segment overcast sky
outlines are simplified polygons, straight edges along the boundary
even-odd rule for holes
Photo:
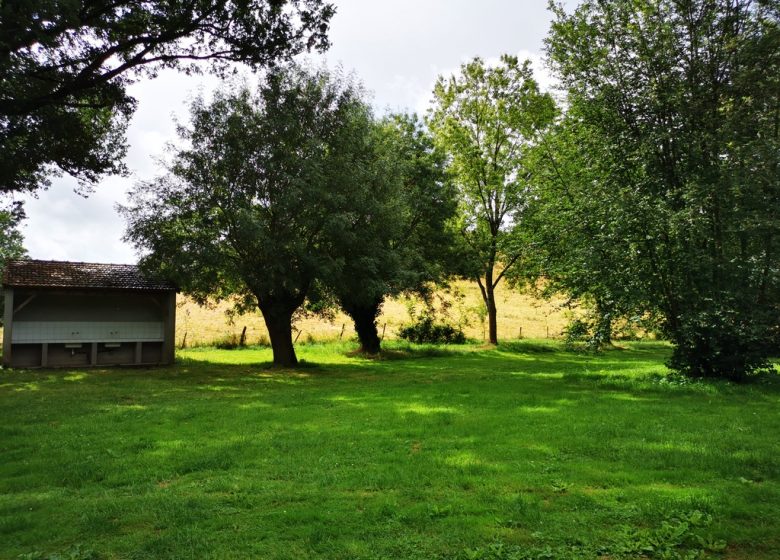
[[[373,96],[373,103],[378,113],[388,110],[406,110],[425,113],[436,77],[456,72],[460,64],[475,56],[496,60],[504,52],[532,59],[538,80],[544,87],[550,83],[542,63],[542,50],[550,19],[546,0],[336,0],[337,13],[333,20],[330,35],[332,46],[324,58],[330,67],[340,63],[347,71],[354,71]],[[23,229],[25,244],[32,258],[94,262],[133,263],[138,260],[134,249],[121,241],[124,225],[115,210],[116,202],[124,202],[126,190],[136,181],[154,176],[159,170],[155,161],[163,154],[165,144],[175,139],[174,117],[186,122],[188,99],[201,92],[207,95],[220,84],[213,78],[206,76],[190,77],[174,72],[166,72],[155,80],[139,82],[129,90],[139,103],[128,132],[129,150],[126,162],[132,173],[130,177],[110,177],[103,180],[87,199],[73,193],[75,181],[67,177],[55,179],[51,188],[26,202],[28,218]]]

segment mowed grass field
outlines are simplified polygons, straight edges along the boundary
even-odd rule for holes
[[[564,304],[562,299],[547,301],[510,289],[502,281],[497,288],[498,328],[499,338],[509,339],[526,338],[556,338],[560,336],[572,313]],[[226,303],[208,307],[200,306],[181,295],[178,299],[176,339],[179,346],[186,340],[186,346],[208,345],[232,336],[239,336],[243,328],[247,328],[247,340],[251,343],[267,340],[267,330],[259,312],[236,317],[231,324],[224,312],[231,307]],[[481,323],[478,311],[484,308],[478,286],[474,282],[459,281],[453,283],[448,291],[439,290],[433,299],[436,308],[441,311],[445,306],[447,315],[441,318],[453,324],[462,325],[467,337],[477,341],[485,340],[487,325]],[[330,321],[319,317],[303,317],[296,321],[296,331],[294,335],[301,341],[320,341],[347,340],[355,336],[352,320],[342,313],[337,313],[334,320]],[[415,305],[418,312],[423,308],[421,301],[403,297],[386,301],[378,323],[379,332],[384,332],[385,339],[395,339],[400,328],[410,321],[408,308],[410,303]]]
[[[138,559],[335,558],[370,559],[677,558],[780,559],[780,386],[772,379],[749,385],[681,382],[666,376],[667,345],[637,342],[597,355],[569,352],[550,341],[518,341],[497,347],[410,347],[392,342],[384,360],[369,360],[348,355],[354,344],[309,344],[298,348],[306,366],[294,371],[268,369],[268,348],[222,351],[201,347],[180,352],[175,367],[152,369],[1,371],[0,389],[0,558]]]

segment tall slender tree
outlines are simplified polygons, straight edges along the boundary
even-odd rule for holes
[[[460,73],[447,78],[439,77],[434,90],[434,104],[428,116],[428,122],[437,143],[449,156],[448,170],[458,189],[460,202],[460,224],[465,256],[465,274],[478,283],[487,312],[490,344],[498,343],[495,287],[518,262],[522,255],[522,248],[512,231],[521,222],[528,202],[529,176],[525,163],[526,152],[555,118],[556,107],[551,95],[541,92],[533,76],[530,61],[520,63],[517,57],[504,55],[497,66],[490,66],[478,58],[461,66]]]

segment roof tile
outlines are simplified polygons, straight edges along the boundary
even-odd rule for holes
[[[91,263],[33,260],[12,260],[7,262],[2,281],[3,286],[14,287],[102,289],[172,291],[176,289],[173,284],[147,276],[135,265]]]

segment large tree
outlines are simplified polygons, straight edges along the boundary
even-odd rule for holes
[[[568,153],[582,163],[593,181],[572,183],[591,203],[570,214],[572,221],[589,221],[596,230],[617,231],[611,239],[626,256],[622,263],[628,269],[611,274],[608,262],[599,265],[599,273],[623,286],[631,280],[631,298],[644,300],[663,316],[664,328],[675,344],[672,366],[690,375],[740,377],[766,365],[766,337],[780,322],[780,261],[777,247],[780,224],[780,7],[774,0],[586,0],[570,15],[561,7],[554,7],[555,17],[548,43],[549,56],[568,94],[572,133],[594,136],[593,141],[574,143]],[[600,146],[595,155],[587,153],[588,146]]]
[[[167,0],[151,2],[94,0],[6,0],[0,3],[0,192],[33,191],[48,184],[49,175],[65,171],[89,186],[105,174],[123,172],[122,159],[126,149],[124,133],[136,102],[127,92],[127,86],[140,77],[149,78],[163,68],[179,67],[187,71],[197,71],[196,62],[208,60],[215,71],[227,70],[230,63],[243,62],[255,67],[268,66],[310,48],[325,49],[328,45],[326,33],[334,8],[323,0]]]
[[[478,57],[462,66],[458,75],[438,79],[434,91],[434,104],[427,120],[437,143],[449,156],[449,171],[459,191],[462,238],[464,242],[464,269],[469,277],[478,283],[487,312],[490,344],[497,344],[497,314],[495,287],[522,256],[522,248],[512,231],[521,221],[528,202],[529,178],[525,163],[526,152],[555,118],[556,108],[551,95],[541,92],[533,76],[529,60],[521,64],[515,56],[503,55],[498,65],[490,66]]]
[[[614,327],[618,320],[642,318],[644,325],[652,324],[652,303],[648,301],[647,278],[634,272],[638,254],[634,247],[627,251],[626,242],[635,217],[632,209],[613,204],[605,204],[605,200],[617,195],[615,185],[602,179],[605,175],[622,166],[619,155],[577,115],[576,108],[570,107],[567,115],[556,124],[533,149],[527,162],[533,176],[533,194],[520,231],[525,249],[524,266],[510,273],[510,281],[517,283],[526,283],[543,296],[564,295],[585,314],[577,319],[578,325],[586,325],[589,345],[594,348],[610,344]],[[624,176],[618,181],[621,185],[631,183],[631,176]]]
[[[191,124],[180,131],[186,146],[176,152],[166,174],[156,180],[139,184],[131,194],[132,204],[122,210],[128,222],[127,238],[146,253],[140,264],[176,281],[185,291],[199,300],[237,296],[245,309],[260,309],[268,329],[275,365],[290,366],[297,364],[291,333],[291,319],[317,280],[331,276],[339,263],[333,248],[349,229],[355,214],[352,202],[367,185],[365,170],[372,168],[373,154],[371,147],[372,117],[359,89],[350,82],[322,71],[310,72],[294,67],[272,70],[256,91],[221,92],[210,104],[200,100],[191,107]]]
[[[446,259],[452,244],[449,223],[456,209],[453,187],[445,178],[443,153],[435,147],[429,134],[415,116],[395,115],[376,124],[374,141],[375,157],[370,188],[364,189],[362,200],[354,200],[354,219],[340,247],[344,265],[329,282],[341,308],[352,318],[363,352],[373,354],[380,352],[380,341],[376,321],[386,298],[405,292],[423,292],[433,282],[441,279],[446,273]]]

